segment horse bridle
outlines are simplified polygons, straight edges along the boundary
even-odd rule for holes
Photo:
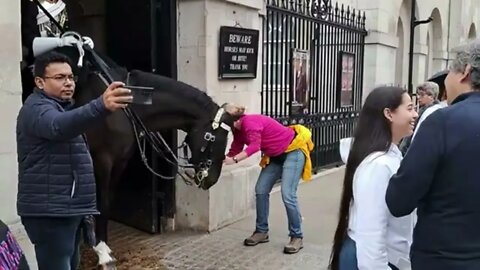
[[[148,163],[148,159],[145,153],[145,142],[148,141],[154,151],[161,156],[168,163],[178,168],[189,169],[193,169],[197,172],[192,175],[185,171],[184,172],[187,178],[177,170],[176,174],[180,176],[187,185],[194,185],[187,177],[192,179],[197,187],[202,186],[204,179],[208,177],[210,168],[213,163],[212,160],[212,155],[213,151],[212,146],[215,142],[218,131],[220,127],[228,132],[232,131],[230,127],[222,121],[222,118],[225,113],[224,107],[220,107],[211,123],[211,129],[204,132],[203,139],[204,143],[200,148],[201,154],[206,153],[206,158],[201,160],[195,165],[187,162],[192,159],[188,154],[189,147],[187,141],[190,135],[187,135],[182,143],[177,149],[182,149],[183,155],[180,159],[186,160],[187,164],[181,164],[178,158],[166,142],[160,132],[150,132],[141,121],[134,113],[133,110],[130,117],[126,108],[127,117],[131,122],[138,148],[140,152],[141,158],[146,168],[153,174],[163,180],[172,180],[176,179],[176,176],[165,176],[155,171]],[[171,160],[161,149],[163,147],[174,160]]]
[[[195,176],[196,183],[199,187],[205,178],[209,176],[209,170],[212,164],[212,158],[213,150],[212,145],[215,143],[217,134],[220,127],[230,133],[231,129],[230,126],[224,123],[222,120],[223,115],[226,113],[222,105],[218,110],[214,118],[211,123],[211,130],[204,131],[203,140],[203,144],[200,148],[200,154],[206,154],[206,158],[198,162],[196,166],[197,172]],[[187,142],[186,144],[187,136],[182,144],[184,156],[187,156],[188,151],[187,146],[188,148]]]

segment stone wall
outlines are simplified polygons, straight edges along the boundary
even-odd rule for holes
[[[377,84],[395,84],[407,86],[408,80],[408,64],[410,33],[410,26],[411,0],[393,0],[389,1],[371,0],[339,0],[340,3],[348,4],[355,8],[365,11],[367,19],[366,24],[367,31],[364,72],[364,98]],[[478,15],[480,4],[480,0],[416,0],[415,13],[418,20],[424,20],[431,16],[434,20],[428,24],[419,25],[415,28],[414,41],[413,74],[413,88],[435,73],[447,68],[448,60],[454,58],[453,49],[458,46],[477,36],[477,27],[480,23],[480,19]]]
[[[178,6],[178,79],[195,86],[205,91],[218,103],[231,102],[246,105],[248,112],[255,113],[260,112],[261,88],[261,39],[259,43],[258,71],[257,79],[231,80],[218,80],[218,56],[219,34],[220,26],[237,26],[246,28],[262,30],[262,20],[261,15],[264,10],[263,1],[253,0],[180,0]],[[240,219],[249,214],[254,205],[253,189],[259,172],[258,161],[258,156],[238,165],[224,168],[222,175],[217,184],[207,191],[200,190],[195,187],[185,185],[181,180],[177,180],[176,193],[176,203],[177,207],[176,220],[177,227],[190,228],[201,230],[214,230]]]
[[[16,213],[17,176],[16,143],[15,135],[16,117],[21,105],[21,87],[20,70],[21,52],[20,29],[20,1],[0,0],[0,32],[3,40],[0,44],[0,112],[1,117],[0,126],[0,170],[1,174],[0,187],[0,219],[6,223],[11,224],[18,221],[18,217]]]

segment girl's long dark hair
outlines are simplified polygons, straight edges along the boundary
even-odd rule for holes
[[[362,109],[354,132],[353,141],[347,161],[339,213],[339,218],[337,228],[335,233],[330,262],[329,269],[334,270],[339,270],[339,257],[342,246],[347,234],[350,205],[353,200],[353,192],[352,185],[355,172],[360,163],[369,155],[374,152],[382,151],[384,152],[388,151],[392,142],[392,136],[390,124],[388,120],[384,115],[384,109],[388,108],[393,111],[399,107],[402,103],[403,96],[406,92],[403,88],[395,87],[378,87],[371,92],[366,99]]]

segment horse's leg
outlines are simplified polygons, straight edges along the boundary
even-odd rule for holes
[[[97,186],[97,203],[100,214],[96,219],[96,230],[97,242],[102,241],[107,242],[108,236],[108,222],[110,210],[110,189],[111,173],[113,165],[111,156],[107,153],[101,153],[97,154],[92,154],[93,160],[95,161],[94,164],[95,174]]]
[[[113,166],[110,178],[110,189],[114,191],[117,190],[117,185],[118,185],[125,170],[128,164],[130,155],[126,158],[121,158],[120,160],[116,161],[114,165]],[[111,192],[110,197],[110,201],[115,201],[115,196],[116,196],[115,192]]]

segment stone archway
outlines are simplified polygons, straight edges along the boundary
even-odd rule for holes
[[[397,61],[397,69],[401,68],[402,79],[400,84],[407,86],[408,82],[409,66],[409,54],[410,36],[411,36],[410,32],[411,10],[412,0],[403,0],[400,6],[399,11],[399,19],[402,23],[403,41],[403,48],[399,45],[397,49],[397,54],[400,47],[403,49],[403,65],[400,66]],[[412,64],[413,74],[413,83],[415,86],[416,79],[419,69],[418,60],[414,54],[414,60]],[[414,51],[415,53],[415,48],[420,42],[420,32],[418,28],[417,28],[413,35],[414,43]],[[418,19],[419,14],[418,11],[418,3],[415,3],[415,15]],[[397,23],[397,37],[399,32],[398,29],[398,20]],[[397,75],[397,71],[395,74]]]
[[[430,35],[430,31],[427,32],[426,43],[426,48],[427,48],[425,60],[425,80],[427,80],[432,72],[433,52],[433,48],[434,46],[432,41],[433,37],[433,35]]]
[[[397,31],[396,35],[398,39],[398,46],[396,51],[395,78],[395,84],[397,85],[401,85],[405,84],[404,77],[404,59],[407,58],[405,52],[405,41],[404,24],[401,18],[399,16],[397,24]]]
[[[474,23],[473,22],[470,26],[468,34],[468,39],[471,40],[476,38],[476,27]]]
[[[429,64],[428,70],[426,69],[425,77],[427,78],[439,71],[442,70],[445,65],[446,60],[443,56],[444,52],[444,42],[442,28],[442,18],[439,10],[436,7],[431,14],[433,21],[429,24],[429,28],[427,38],[428,54],[426,60],[426,64]]]

